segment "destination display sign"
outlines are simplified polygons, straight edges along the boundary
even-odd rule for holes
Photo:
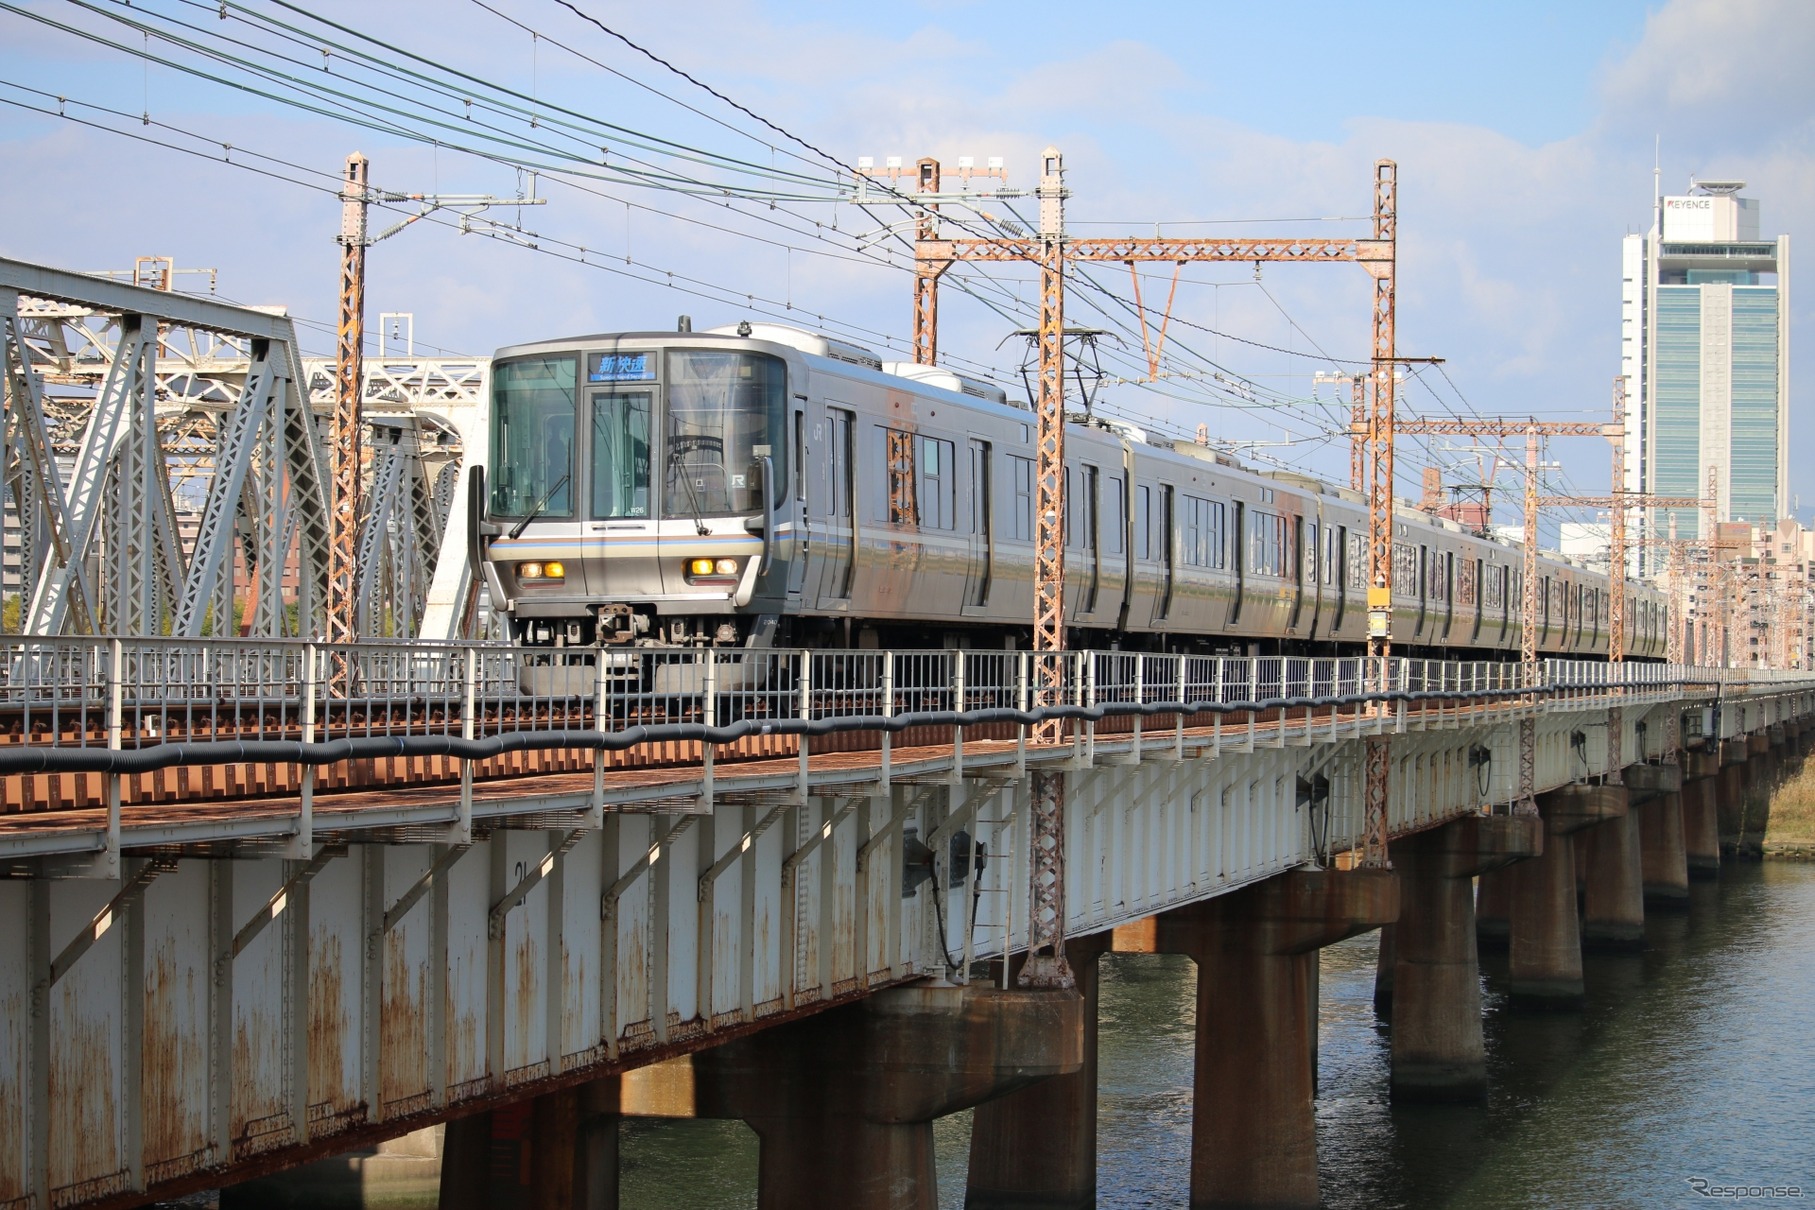
[[[649,381],[655,377],[648,352],[608,352],[592,354],[588,359],[588,381],[594,383],[631,382]]]

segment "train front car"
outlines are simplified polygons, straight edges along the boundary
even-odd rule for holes
[[[776,511],[785,474],[788,362],[746,340],[703,333],[635,333],[501,349],[493,363],[488,477],[481,537],[488,586],[518,645],[545,658],[525,660],[525,687],[548,692],[587,692],[595,682],[595,658],[625,677],[640,665],[628,653],[638,646],[692,647],[742,645],[765,603],[766,583],[777,557]]]

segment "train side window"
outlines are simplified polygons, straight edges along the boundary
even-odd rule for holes
[[[1319,527],[1315,521],[1307,519],[1304,523],[1304,578],[1307,583],[1316,584],[1319,580]]]
[[[1351,533],[1347,535],[1348,588],[1359,592],[1367,587],[1368,561],[1366,549],[1366,537],[1357,533]]]
[[[1393,543],[1392,591],[1397,595],[1413,597],[1418,596],[1420,563],[1418,551],[1408,543]]]
[[[828,409],[828,438],[826,450],[827,484],[827,516],[836,520],[849,521],[852,516],[853,491],[852,468],[853,413],[838,409]]]
[[[919,477],[916,470],[916,448],[913,434],[883,426],[874,426],[873,452],[869,457],[871,465],[879,465],[886,493],[880,498],[872,498],[871,507],[877,510],[872,519],[894,525],[917,526],[920,519],[920,505],[917,497]]]
[[[1209,541],[1208,556],[1208,565],[1216,569],[1224,569],[1228,563],[1227,550],[1227,505],[1220,501],[1214,501],[1209,504],[1208,519]]]
[[[1009,455],[1009,461],[1011,469],[1014,498],[1012,536],[1017,541],[1032,542],[1034,534],[1033,516],[1034,512],[1034,463],[1032,459]]]
[[[1190,566],[1200,566],[1206,564],[1207,538],[1204,531],[1207,512],[1206,501],[1188,495],[1184,497],[1183,514],[1181,521],[1181,549],[1183,562]]]
[[[917,438],[919,483],[916,484],[921,528],[952,531],[955,527],[955,493],[954,442],[922,436]]]

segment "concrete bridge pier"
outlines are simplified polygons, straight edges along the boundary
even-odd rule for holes
[[[1512,890],[1512,877],[1510,869],[1503,868],[1482,873],[1477,882],[1475,912],[1475,925],[1478,944],[1482,947],[1497,950],[1506,950],[1510,941]]]
[[[618,1203],[618,1123],[614,1078],[583,1087],[564,1089],[448,1122],[443,1140],[439,1210],[616,1210]]]
[[[1111,948],[1111,931],[1067,941],[1066,954],[1082,998],[1082,1051],[1080,1068],[980,1104],[973,1115],[966,1210],[1006,1210],[1035,1207],[1053,1210],[1094,1207],[1096,1200],[1097,1019],[1099,956]],[[1012,965],[1010,978],[1019,967],[1019,960]]]
[[[1689,751],[1684,754],[1683,826],[1686,864],[1691,880],[1708,881],[1718,877],[1720,862],[1719,832],[1716,805],[1719,788],[1720,754],[1716,751]]]
[[[1761,730],[1747,735],[1743,787],[1731,837],[1723,825],[1722,846],[1741,856],[1761,853],[1769,818],[1771,798],[1780,780],[1781,771],[1780,748],[1774,746],[1768,731]]]
[[[1719,844],[1723,853],[1735,852],[1747,795],[1749,748],[1748,737],[1743,735],[1722,742],[1720,746],[1721,764],[1717,780],[1716,811]]]
[[[1528,816],[1469,816],[1394,842],[1390,852],[1401,886],[1401,912],[1393,930],[1389,969],[1383,956],[1382,971],[1391,977],[1384,994],[1392,1006],[1392,1096],[1403,1101],[1479,1101],[1487,1090],[1472,877],[1539,854],[1545,842],[1541,820]],[[1382,990],[1377,980],[1376,1005],[1382,1004]],[[1383,931],[1383,955],[1389,954]]]
[[[1199,966],[1190,1203],[1191,1208],[1247,1206],[1312,1207],[1319,1205],[1312,1063],[1308,1041],[1314,1020],[1308,988],[1317,949],[1392,921],[1399,913],[1399,883],[1393,871],[1364,869],[1352,871],[1292,871],[1217,898],[1169,911],[1155,918],[1155,946],[1159,951],[1188,953]]]
[[[1584,997],[1580,933],[1577,918],[1574,833],[1627,814],[1626,787],[1607,785],[1570,785],[1536,796],[1546,835],[1541,855],[1514,865],[1507,871],[1511,881],[1510,986],[1515,1003],[1538,1008],[1578,1008]]]
[[[1689,874],[1684,832],[1684,799],[1688,789],[1685,785],[1682,790],[1661,794],[1638,807],[1639,818],[1644,906],[1646,911],[1687,911],[1689,907]]]
[[[1646,891],[1644,824],[1646,813],[1665,794],[1680,790],[1681,776],[1678,766],[1639,763],[1622,769],[1622,783],[1627,795],[1628,810],[1622,815],[1586,829],[1577,836],[1583,879],[1583,944],[1588,949],[1614,951],[1639,949],[1643,946]],[[1682,875],[1683,892],[1686,897],[1686,866]]]
[[[747,1036],[694,1056],[695,1091],[701,1116],[742,1118],[761,1140],[758,1206],[763,1210],[823,1205],[864,1210],[935,1210],[937,1202],[932,1123],[937,1118],[1047,1078],[1078,1072],[1083,1061],[1083,1000],[1076,992],[920,985],[880,992],[864,1001]]]

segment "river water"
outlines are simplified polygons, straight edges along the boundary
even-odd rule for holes
[[[1529,1015],[1507,1009],[1504,954],[1482,956],[1490,1094],[1484,1106],[1396,1107],[1388,1100],[1389,1034],[1371,1005],[1377,938],[1372,934],[1323,951],[1318,1113],[1322,1193],[1330,1208],[1705,1205],[1691,1179],[1717,1186],[1801,1186],[1804,1204],[1815,1205],[1815,864],[1767,863],[1724,867],[1720,884],[1696,884],[1690,914],[1650,917],[1642,954],[1586,957],[1588,1004],[1581,1013]],[[1099,1207],[1180,1207],[1187,1204],[1194,998],[1192,965],[1183,957],[1105,956],[1100,1009]],[[739,1123],[641,1121],[624,1126],[621,1189],[624,1210],[723,1210],[755,1206],[755,1137]],[[970,1117],[961,1113],[937,1124],[942,1207],[962,1207]]]

